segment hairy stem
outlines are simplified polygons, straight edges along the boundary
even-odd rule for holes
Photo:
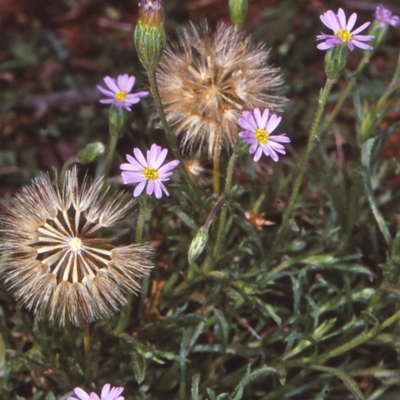
[[[109,145],[107,149],[107,151],[104,169],[103,176],[103,190],[107,185],[108,176],[110,171],[112,162],[114,158],[116,146],[117,144],[119,135],[118,132],[111,132]]]
[[[216,242],[214,247],[213,256],[214,260],[221,253],[222,247],[222,242],[224,237],[225,231],[226,222],[227,214],[227,207],[224,207],[221,212],[220,220],[219,222],[217,235]],[[228,164],[227,171],[226,181],[224,189],[224,198],[228,197],[232,186],[232,181],[234,168],[236,160],[238,156],[234,151],[230,159]]]
[[[296,203],[302,181],[308,162],[312,150],[317,136],[322,114],[325,107],[326,101],[332,87],[336,80],[328,78],[319,98],[318,106],[311,129],[306,148],[304,153],[300,161],[299,171],[295,179],[291,196],[289,203],[284,213],[281,227],[276,237],[272,248],[275,248],[286,233],[288,227],[288,223]]]
[[[147,202],[147,196],[143,194],[140,198],[140,206],[139,213],[137,217],[136,225],[135,240],[137,244],[142,243],[143,239],[143,234],[145,218],[148,211]],[[120,334],[124,332],[128,324],[130,314],[132,305],[132,301],[133,295],[130,293],[127,297],[127,304],[121,311],[120,317],[116,328],[114,332],[116,335]],[[145,276],[142,281],[142,292],[141,303],[143,303],[143,298],[147,292],[149,283],[149,276]]]
[[[336,105],[333,110],[323,123],[322,123],[320,131],[322,135],[329,126],[330,126],[340,110],[342,108],[343,104],[351,92],[356,82],[357,75],[367,64],[372,56],[373,52],[369,51],[368,52],[364,52],[364,56],[353,75],[353,76],[349,81],[346,88],[342,93]]]

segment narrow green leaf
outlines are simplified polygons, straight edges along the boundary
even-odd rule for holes
[[[134,351],[131,356],[132,364],[134,375],[138,383],[138,384],[142,383],[145,378],[146,368],[146,361],[138,352]]]
[[[195,374],[192,379],[191,398],[193,400],[201,400],[199,393],[199,386],[200,378],[200,374]]]
[[[223,313],[219,310],[214,308],[213,311],[215,317],[217,321],[217,323],[220,329],[221,337],[222,341],[222,345],[224,349],[227,347],[229,332],[229,326]]]
[[[364,187],[370,207],[380,230],[386,241],[389,246],[391,242],[391,237],[388,228],[384,219],[382,215],[379,211],[373,194],[370,177],[371,173],[370,174],[371,151],[376,139],[377,138],[371,138],[366,141],[362,148],[362,160],[363,170],[361,173],[363,179]]]
[[[45,400],[56,400],[56,399],[55,395],[51,392],[47,394]]]
[[[235,400],[239,400],[242,398],[243,390],[246,385],[259,378],[272,374],[272,373],[279,374],[279,373],[275,368],[269,367],[264,367],[249,373],[250,369],[249,367],[245,376],[239,383],[235,389],[236,396],[232,399]]]
[[[332,374],[336,376],[340,379],[341,379],[344,384],[346,387],[352,394],[357,400],[364,400],[364,397],[359,388],[357,383],[352,378],[342,371],[338,369],[330,367],[315,365],[311,365],[310,368],[314,370],[325,372],[329,374]]]
[[[217,400],[217,399],[216,395],[214,391],[208,388],[207,387],[206,391],[209,398],[209,400]]]

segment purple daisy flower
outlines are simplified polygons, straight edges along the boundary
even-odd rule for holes
[[[156,198],[160,199],[163,191],[169,197],[169,193],[162,182],[167,181],[172,174],[172,170],[180,163],[177,159],[168,163],[161,167],[162,163],[164,162],[168,152],[168,149],[163,149],[155,144],[154,143],[147,152],[147,157],[145,158],[143,154],[138,148],[134,148],[133,151],[135,158],[129,155],[126,156],[128,163],[121,164],[120,169],[125,171],[121,173],[122,180],[124,184],[134,183],[138,183],[133,193],[133,197],[138,197],[143,191],[147,184],[146,193],[149,195],[155,194]]]
[[[100,92],[108,98],[100,99],[100,103],[107,104],[112,104],[118,108],[124,108],[129,111],[131,111],[131,105],[138,103],[142,97],[145,97],[149,95],[149,92],[145,91],[141,91],[136,93],[130,93],[134,85],[135,81],[135,77],[127,74],[123,74],[118,76],[116,80],[108,76],[104,77],[104,81],[108,89],[106,89],[98,85],[97,87]]]
[[[335,33],[332,35],[322,34],[317,36],[317,40],[324,40],[324,42],[317,45],[317,48],[321,50],[327,50],[337,45],[346,44],[351,52],[356,47],[366,50],[372,50],[371,46],[362,42],[372,40],[375,36],[367,35],[359,35],[358,33],[367,28],[370,24],[370,22],[366,22],[358,28],[352,31],[357,19],[357,14],[353,12],[347,23],[345,14],[342,8],[339,9],[337,14],[330,10],[320,16],[321,21]]]
[[[89,394],[82,389],[77,387],[74,390],[75,395],[79,398],[71,397],[67,397],[67,400],[122,400],[126,399],[122,396],[119,396],[125,388],[121,387],[113,387],[112,389],[110,384],[105,384],[102,389],[100,398],[96,393],[92,392]]]
[[[238,123],[244,130],[239,133],[239,137],[243,139],[246,143],[250,144],[249,154],[255,154],[253,159],[256,163],[261,157],[262,153],[272,158],[276,162],[280,159],[277,153],[286,154],[285,148],[281,143],[290,143],[290,139],[285,134],[277,135],[271,135],[281,121],[281,117],[279,117],[275,114],[270,114],[269,109],[265,109],[262,115],[259,108],[255,108],[253,113],[246,111],[243,112],[243,118],[238,118]]]
[[[376,6],[375,16],[375,20],[379,22],[381,27],[386,27],[384,26],[390,25],[394,27],[398,26],[400,22],[400,17],[392,14],[392,12],[381,5]]]

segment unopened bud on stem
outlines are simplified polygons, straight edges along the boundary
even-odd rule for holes
[[[104,155],[105,151],[105,147],[103,143],[99,142],[92,142],[87,145],[81,150],[78,152],[77,156],[77,160],[80,164],[85,165],[95,161]]]
[[[248,7],[248,0],[229,0],[229,5],[230,17],[232,22],[235,26],[237,28],[241,28],[243,25],[245,21],[247,15]]]
[[[189,248],[188,255],[188,259],[189,263],[192,263],[200,256],[204,249],[208,240],[208,229],[203,226],[199,230],[196,234],[194,238],[193,238]]]
[[[152,69],[156,67],[162,55],[166,42],[166,38],[164,26],[164,12],[161,0],[141,0],[139,4],[139,10],[138,21],[134,33],[134,40],[136,49],[141,62],[146,69]]]

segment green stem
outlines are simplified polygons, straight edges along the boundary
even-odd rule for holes
[[[395,83],[391,83],[388,88],[382,95],[378,100],[374,109],[375,115],[378,113],[386,102],[389,97],[392,93],[400,88],[400,82],[393,82]]]
[[[188,185],[189,189],[193,196],[194,201],[198,203],[200,198],[199,191],[187,169],[186,169],[184,161],[179,151],[176,136],[172,134],[167,121],[164,111],[161,99],[158,88],[155,71],[154,69],[147,69],[147,73],[149,81],[151,93],[152,93],[159,116],[165,133],[170,146],[175,158],[180,161],[179,167],[184,179]]]
[[[148,211],[147,202],[147,195],[142,195],[139,199],[140,206],[139,213],[137,217],[136,225],[135,240],[137,244],[142,243],[143,239],[144,224],[146,215]],[[125,331],[127,326],[131,310],[132,302],[133,295],[130,293],[127,297],[127,304],[121,311],[120,317],[116,328],[114,332],[116,335],[120,334]],[[147,293],[147,289],[149,284],[149,276],[144,276],[142,283],[142,300],[143,298],[143,293]]]
[[[104,170],[103,175],[103,187],[104,189],[107,185],[108,176],[110,171],[112,162],[114,158],[115,151],[119,136],[118,132],[111,132],[110,137],[110,142],[108,147],[107,152]]]
[[[399,52],[398,61],[396,67],[395,72],[393,76],[392,80],[390,84],[390,86],[394,85],[399,80],[400,74],[400,54]]]
[[[224,207],[221,212],[216,241],[214,248],[213,255],[214,260],[221,254],[222,242],[224,236],[226,223],[227,211],[227,207]],[[228,163],[226,181],[224,191],[224,197],[227,198],[231,189],[232,185],[232,181],[234,168],[236,160],[238,156],[235,151],[234,151]]]
[[[353,349],[359,346],[368,341],[376,336],[382,331],[400,319],[400,309],[390,317],[386,319],[383,323],[376,325],[366,332],[361,334],[357,337],[350,341],[331,350],[326,353],[316,356],[305,357],[297,360],[288,361],[286,364],[287,367],[303,367],[309,363],[315,363],[322,364],[332,357],[336,357],[348,352]]]
[[[325,107],[326,101],[333,85],[337,81],[334,79],[328,79],[320,95],[317,109],[311,129],[306,148],[300,162],[299,170],[294,183],[291,197],[288,205],[284,213],[281,227],[276,237],[272,248],[275,248],[281,239],[286,233],[288,223],[295,205],[303,178],[314,143],[318,133],[318,129],[323,111]]]
[[[382,323],[373,327],[369,331],[346,343],[330,351],[325,354],[320,356],[319,359],[324,361],[330,358],[343,354],[364,343],[373,338],[383,330],[391,325],[397,321],[400,317],[400,310],[394,314]]]
[[[147,212],[149,210],[147,202],[147,195],[141,195],[139,199],[140,206],[139,213],[137,217],[136,225],[135,240],[137,244],[142,243],[143,239],[144,222],[145,222]]]
[[[369,61],[372,56],[373,52],[369,51],[370,52],[364,52],[364,56],[353,75],[353,76],[349,81],[346,88],[342,93],[336,105],[330,115],[326,119],[321,126],[320,131],[322,135],[326,130],[332,123],[338,113],[352,90],[356,82],[356,78],[358,74],[365,66]]]
[[[338,252],[339,254],[343,254],[350,244],[352,243],[350,239],[352,235],[354,227],[356,223],[358,217],[359,211],[360,197],[363,189],[362,178],[358,170],[354,169],[352,172],[351,185],[348,211],[346,214],[346,219],[344,223],[344,231],[341,239],[341,243]],[[355,163],[355,165],[359,165],[359,163]],[[359,156],[357,161],[360,161]]]

